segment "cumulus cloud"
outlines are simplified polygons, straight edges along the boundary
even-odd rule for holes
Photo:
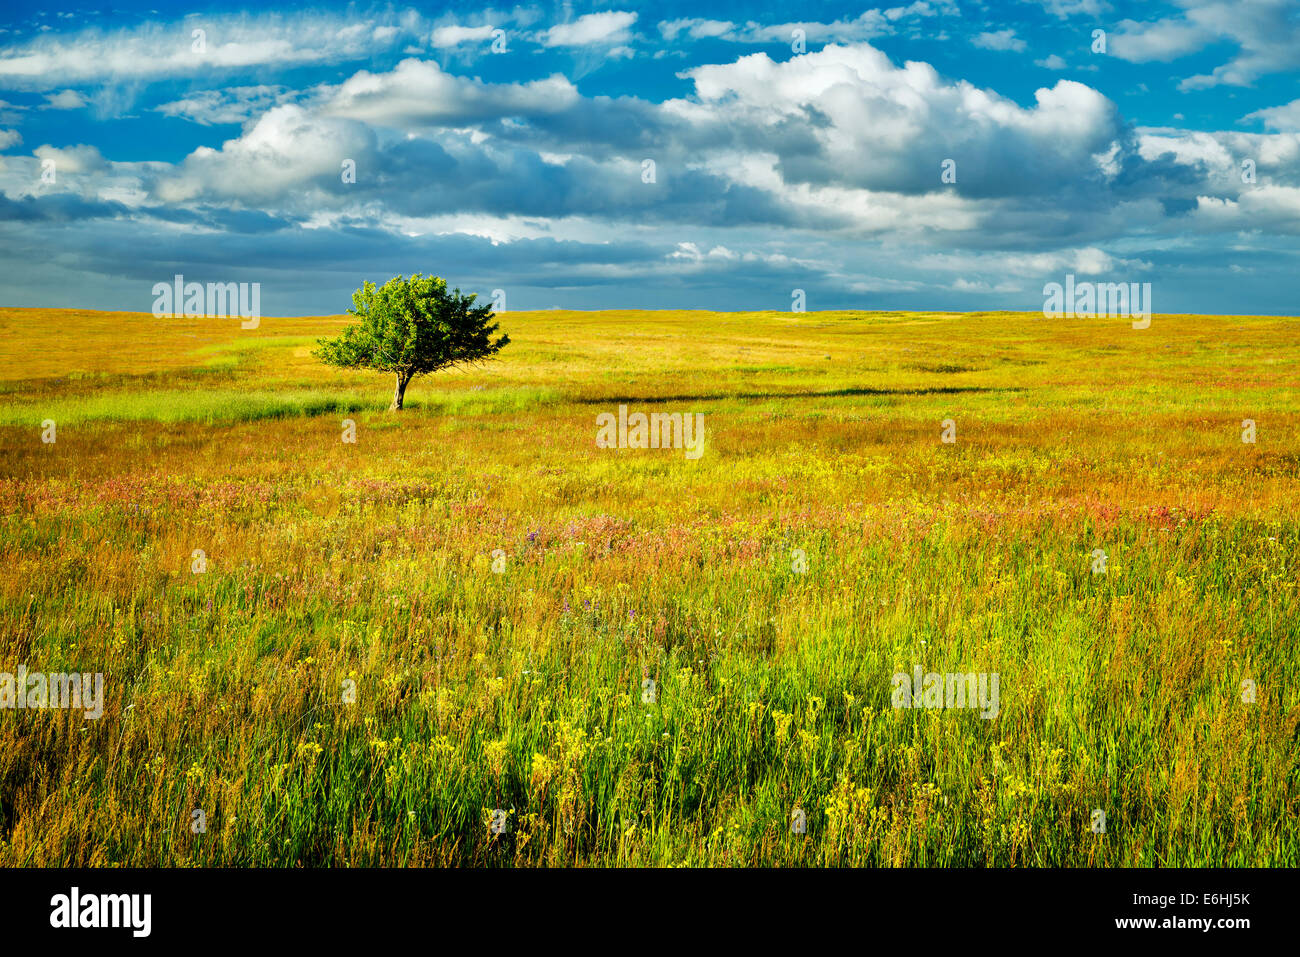
[[[946,81],[928,64],[910,62],[898,68],[876,47],[860,45],[851,47],[834,46],[782,63],[756,53],[731,63],[698,67],[684,73],[694,81],[698,103],[672,101],[664,107],[698,123],[732,130],[773,128],[781,117],[804,120],[802,136],[776,161],[784,180],[907,193],[927,193],[939,189],[939,166],[945,158],[955,160],[963,196],[1015,196],[1046,192],[1059,195],[1069,183],[1096,183],[1094,155],[1112,148],[1123,132],[1114,103],[1086,85],[1064,79],[1035,93],[1036,106],[1029,109],[968,83]]]
[[[458,25],[449,25],[436,28],[433,32],[431,39],[432,45],[437,48],[444,48],[453,47],[466,43],[482,42],[491,38],[496,27],[488,25],[470,27]]]
[[[964,304],[975,294],[992,306],[1033,305],[1044,281],[1062,275],[1157,274],[1170,263],[1222,251],[1224,235],[1280,244],[1295,236],[1300,196],[1300,101],[1257,110],[1243,118],[1273,132],[1207,131],[1132,126],[1108,97],[1088,84],[1060,78],[1016,99],[915,61],[898,62],[863,38],[952,11],[947,4],[920,2],[815,24],[765,24],[696,18],[666,20],[633,42],[636,14],[608,11],[533,31],[522,14],[482,12],[468,25],[395,15],[333,40],[333,51],[382,47],[392,58],[359,70],[316,70],[313,84],[287,80],[225,85],[206,71],[203,87],[176,81],[151,109],[201,125],[239,124],[238,135],[213,135],[181,159],[113,163],[92,146],[39,146],[30,157],[6,156],[0,171],[0,252],[49,240],[58,223],[61,246],[106,275],[123,276],[200,254],[236,263],[283,264],[286,286],[303,296],[338,280],[316,264],[346,262],[360,272],[426,266],[432,256],[449,274],[527,289],[609,288],[621,303],[644,293],[661,306],[717,285],[737,309],[806,288],[817,308],[839,295],[924,308]],[[548,69],[631,52],[629,44],[709,41],[780,44],[778,48],[700,62],[719,47],[702,47],[679,74],[685,91],[665,100],[609,94]],[[511,43],[551,45],[483,79],[451,66],[485,52],[491,24],[510,24]],[[997,30],[983,34],[985,47],[1014,51],[1019,35]],[[793,28],[806,29],[811,52],[795,55],[788,44]],[[0,121],[12,127],[33,113],[0,103]],[[47,102],[63,96],[72,80],[45,77]],[[40,161],[55,159],[59,183],[40,184]],[[424,42],[441,62],[395,52]],[[0,149],[19,143],[19,129],[0,133]],[[355,162],[356,182],[341,181],[341,163]],[[1246,159],[1259,171],[1253,183],[1240,176]],[[1065,60],[1050,55],[1039,65],[1062,70]],[[656,162],[656,178],[642,179],[647,157]],[[956,182],[940,179],[951,160]],[[136,73],[105,85],[135,84]]]
[[[1261,109],[1248,114],[1243,119],[1244,121],[1259,120],[1268,128],[1281,132],[1300,132],[1300,98],[1279,106]]]
[[[1211,196],[1198,196],[1194,219],[1196,225],[1222,232],[1234,230],[1253,230],[1266,229],[1273,233],[1300,234],[1300,188],[1276,185],[1263,185],[1256,189],[1245,192],[1235,199]]]
[[[976,34],[972,39],[973,45],[986,49],[1001,51],[1024,51],[1027,45],[1024,40],[1017,37],[1015,29],[1007,28],[1001,30]]]
[[[835,45],[781,62],[760,53],[684,70],[692,95],[657,104],[631,97],[585,97],[562,75],[521,83],[488,83],[448,72],[436,63],[410,58],[383,72],[360,71],[342,83],[299,93],[293,103],[279,87],[233,88],[166,104],[163,112],[209,122],[232,121],[252,112],[241,135],[141,177],[146,193],[168,204],[230,201],[270,204],[294,218],[379,215],[387,220],[501,213],[579,221],[703,224],[720,228],[773,225],[842,236],[949,237],[977,247],[995,235],[1058,244],[1124,230],[1124,216],[1158,217],[1171,208],[1192,209],[1197,191],[1238,198],[1230,177],[1241,154],[1253,157],[1264,175],[1279,175],[1295,165],[1296,138],[1245,133],[1240,140],[1128,129],[1111,100],[1084,84],[1064,79],[1037,91],[1029,108],[963,81],[946,80],[925,63],[896,64],[869,44]],[[653,188],[640,181],[641,159],[652,144],[659,174]],[[340,163],[349,158],[358,164],[358,183],[341,190]],[[957,183],[941,184],[941,163],[953,161]]]
[[[46,103],[42,105],[42,109],[66,110],[78,109],[87,106],[89,101],[83,94],[75,90],[67,89],[59,92],[45,94]]]
[[[1166,62],[1177,59],[1199,50],[1214,38],[1210,32],[1198,24],[1184,20],[1169,19],[1144,23],[1126,19],[1118,23],[1118,28],[1108,37],[1108,51],[1112,55],[1131,62]]]
[[[1123,19],[1108,41],[1111,54],[1131,62],[1168,62],[1225,41],[1236,46],[1237,54],[1208,74],[1200,74],[1185,78],[1178,86],[1185,91],[1224,85],[1249,86],[1260,77],[1300,67],[1300,8],[1291,0],[1177,0],[1183,11],[1180,15],[1145,22]]]
[[[581,16],[571,23],[558,24],[542,32],[540,39],[545,47],[566,47],[625,44],[631,39],[631,28],[638,18],[638,13],[621,11],[605,11]]]
[[[524,117],[561,111],[578,100],[578,92],[571,82],[559,74],[526,83],[488,83],[447,73],[437,63],[411,58],[401,61],[392,71],[384,73],[359,72],[337,87],[320,91],[322,112],[389,126],[460,123],[505,117]]]
[[[338,86],[321,86],[293,103],[276,103],[218,149],[203,147],[152,179],[149,192],[163,202],[277,202],[293,216],[365,208],[409,216],[505,210],[526,215],[701,224],[722,227],[777,225],[848,236],[975,234],[992,218],[1082,192],[1090,203],[1120,167],[1122,129],[1112,103],[1083,84],[1065,81],[1038,91],[1031,109],[965,83],[945,81],[926,64],[894,65],[883,52],[866,45],[827,48],[782,63],[760,53],[683,72],[693,85],[692,96],[655,104],[633,98],[585,98],[562,76],[524,83],[490,83],[451,74],[435,63],[408,58],[386,73],[359,72]],[[655,144],[659,176],[652,189],[640,179],[641,142]],[[940,188],[940,163],[955,157],[961,191]],[[338,166],[346,158],[358,163],[358,184],[341,191]],[[233,97],[235,110],[259,97],[281,97],[277,91],[250,88]],[[202,100],[207,117],[220,117],[228,104]],[[192,103],[168,108],[175,114],[201,115]],[[1060,229],[1047,218],[1038,228]]]
[[[225,143],[220,150],[202,146],[189,155],[179,166],[159,179],[154,190],[161,202],[177,203],[212,195],[257,202],[283,198],[287,190],[300,187],[305,180],[339,181],[342,160],[362,161],[374,152],[376,136],[367,126],[354,120],[311,114],[299,105],[288,104],[272,108],[241,136]]]
[[[80,174],[104,171],[108,168],[108,163],[97,148],[93,145],[83,144],[61,148],[57,148],[47,144],[37,147],[32,154],[42,161],[54,161],[58,173]]]
[[[1152,165],[1168,158],[1195,175],[1188,181],[1203,189],[1211,188],[1219,194],[1232,196],[1244,191],[1248,184],[1242,183],[1241,172],[1243,162],[1249,160],[1260,176],[1290,183],[1300,183],[1300,133],[1259,134],[1230,131],[1213,132],[1138,128],[1138,155]]]

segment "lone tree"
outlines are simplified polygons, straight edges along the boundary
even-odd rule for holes
[[[445,279],[416,273],[408,279],[398,276],[377,288],[369,280],[353,294],[353,307],[347,311],[361,321],[346,328],[338,338],[319,340],[313,355],[329,365],[389,372],[396,376],[395,392],[389,411],[402,410],[406,388],[413,377],[490,359],[510,342],[508,335],[492,340],[498,329],[491,306],[473,306],[476,295],[461,296],[459,288],[448,294]]]

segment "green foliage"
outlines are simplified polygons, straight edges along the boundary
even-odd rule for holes
[[[491,306],[474,306],[476,295],[461,295],[459,288],[449,293],[444,278],[414,274],[408,279],[398,275],[378,288],[369,280],[353,294],[353,307],[347,311],[360,320],[334,339],[322,339],[313,354],[328,365],[394,373],[398,379],[394,406],[400,409],[402,393],[410,379],[456,366],[489,360],[510,342],[508,335],[492,338],[498,329]]]

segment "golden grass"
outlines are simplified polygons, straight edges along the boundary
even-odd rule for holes
[[[0,670],[104,672],[107,702],[100,721],[62,712],[0,711],[0,865],[691,864],[740,865],[1297,865],[1297,595],[1300,341],[1292,318],[1159,316],[1140,332],[1121,320],[1051,320],[1015,314],[544,312],[500,317],[513,342],[496,365],[413,383],[405,413],[387,414],[388,378],[323,368],[307,352],[344,318],[193,321],[131,314],[0,309]],[[706,452],[596,449],[596,416],[623,402],[635,411],[703,413]],[[891,674],[912,670],[999,673],[1000,713],[891,708]],[[494,808],[509,811],[507,832],[492,836],[487,823]],[[940,420],[957,422],[957,444],[940,443]],[[789,832],[794,807],[807,813],[807,833]],[[1257,421],[1257,443],[1241,442],[1242,419]],[[357,444],[341,442],[343,418],[357,422]],[[1106,834],[1089,829],[1092,809],[1106,810]],[[1107,552],[1107,574],[1090,571],[1095,548]],[[58,441],[41,443],[42,421],[53,418]],[[643,680],[657,681],[655,704],[642,704]],[[193,550],[206,552],[208,571],[191,573]],[[343,681],[356,681],[357,703],[342,703]],[[205,810],[207,831],[192,833],[193,809]],[[505,573],[492,572],[493,549],[507,553]]]

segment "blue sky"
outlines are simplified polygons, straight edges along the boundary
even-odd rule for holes
[[[700,2],[467,5],[278,4],[274,9],[221,3],[46,7],[8,0],[0,24],[0,303],[149,311],[153,285],[180,273],[197,282],[260,282],[265,315],[342,313],[359,283],[421,270],[468,291],[506,290],[508,308],[626,308],[789,309],[794,288],[805,290],[808,309],[1041,309],[1044,284],[1065,279],[1151,283],[1154,311],[1295,315],[1300,260],[1300,0],[1187,0],[1135,3],[1090,0],[923,1],[893,6]]]

